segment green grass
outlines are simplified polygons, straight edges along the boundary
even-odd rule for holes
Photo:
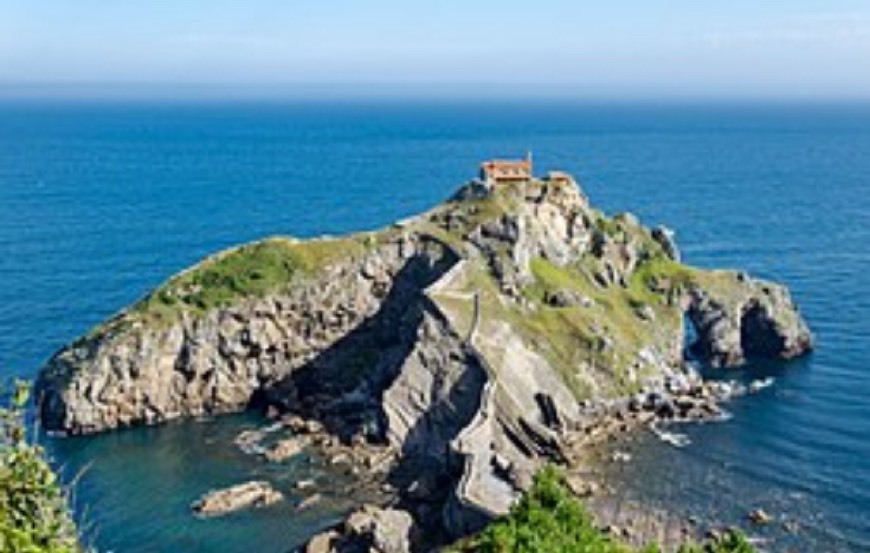
[[[463,292],[481,294],[482,317],[486,320],[507,322],[528,347],[544,357],[578,399],[588,398],[595,393],[621,394],[633,391],[639,383],[629,379],[622,369],[624,365],[634,360],[640,347],[653,339],[648,330],[639,320],[625,298],[625,291],[596,289],[582,273],[569,268],[559,268],[540,258],[532,260],[533,282],[522,291],[527,301],[527,306],[503,300],[497,284],[487,268],[477,263],[470,268]],[[577,306],[556,308],[546,304],[543,299],[546,292],[567,289],[592,297],[596,303],[590,307]],[[466,321],[470,319],[471,303],[447,298],[438,298],[441,305],[455,317],[464,331],[467,327]],[[604,336],[615,340],[611,348],[604,348]],[[584,366],[589,367],[592,372],[580,370]]]
[[[541,257],[530,261],[534,280],[520,291],[532,308],[500,302],[497,293],[487,294],[484,303],[487,318],[506,320],[521,338],[556,369],[577,398],[584,399],[594,394],[621,395],[633,393],[640,387],[650,368],[644,363],[638,364],[638,353],[647,346],[664,345],[668,337],[680,332],[683,317],[679,307],[671,301],[675,294],[693,282],[696,274],[693,270],[666,257],[661,247],[642,226],[632,223],[629,217],[607,217],[593,209],[592,225],[614,242],[632,244],[639,256],[638,266],[624,285],[600,286],[591,276],[601,271],[603,261],[587,254],[574,265],[561,268]],[[446,211],[435,211],[427,222],[433,234],[460,248],[465,240],[467,232],[512,211],[516,191],[505,187],[482,199],[451,204]],[[544,301],[546,294],[566,289],[595,302],[591,307],[576,306],[554,307]],[[482,271],[475,271],[481,275],[472,291],[485,291],[493,279]],[[654,323],[639,316],[652,310]],[[442,217],[450,213],[451,226],[449,230]],[[495,251],[495,256],[507,256],[511,253]],[[463,311],[451,305],[455,314],[462,315]]]
[[[656,290],[684,290],[697,282],[700,272],[687,266],[669,259],[662,256],[657,256],[640,263],[628,282],[628,288],[633,298],[649,303],[662,302],[667,296],[667,292],[661,293]]]
[[[82,551],[77,543],[76,529],[69,512],[64,491],[46,459],[42,448],[29,442],[24,428],[23,415],[28,396],[29,388],[23,383],[17,383],[11,396],[0,409],[0,551],[7,553],[70,553]]]
[[[310,276],[333,261],[355,255],[374,245],[370,235],[337,239],[321,239],[303,242],[285,238],[271,238],[239,247],[210,257],[194,267],[175,276],[132,308],[131,313],[152,320],[174,320],[182,311],[199,314],[230,305],[239,299],[264,296],[268,293],[288,287],[300,277]]]
[[[681,318],[678,308],[666,304],[663,294],[655,292],[644,284],[646,276],[663,274],[669,271],[676,273],[679,265],[671,266],[659,261],[656,266],[645,266],[642,273],[633,278],[627,289],[617,286],[602,288],[592,283],[590,275],[592,267],[581,265],[570,267],[558,267],[542,258],[532,259],[531,269],[535,279],[523,292],[536,308],[530,312],[518,314],[511,321],[529,336],[543,336],[547,338],[543,353],[561,373],[578,398],[585,398],[590,390],[576,374],[576,369],[581,362],[589,363],[597,373],[605,372],[613,385],[609,392],[613,394],[633,393],[639,384],[636,378],[631,378],[627,367],[635,362],[638,353],[642,348],[655,343],[663,334],[662,329],[678,330]],[[558,290],[569,290],[589,298],[595,303],[589,307],[576,306],[557,308],[547,305],[544,301],[545,294]],[[656,317],[656,323],[643,321],[637,314],[639,307],[650,306]],[[611,340],[611,346],[604,350],[602,340],[605,335]],[[598,378],[601,374],[593,374],[600,383],[607,380]]]
[[[624,544],[597,529],[592,522],[592,518],[581,503],[572,495],[559,472],[554,467],[548,467],[537,474],[532,487],[511,510],[508,515],[493,522],[479,534],[451,546],[448,551],[454,553],[657,553],[661,550],[654,544],[638,550]],[[755,553],[742,534],[731,532],[719,543],[706,545],[686,544],[680,549],[680,553]]]

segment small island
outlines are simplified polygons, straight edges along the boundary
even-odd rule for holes
[[[381,535],[389,543],[443,544],[473,534],[509,511],[545,464],[563,465],[571,491],[580,495],[590,490],[578,471],[588,447],[608,435],[657,421],[710,419],[722,415],[718,404],[743,391],[725,382],[706,382],[687,361],[686,324],[698,336],[689,349],[694,358],[713,367],[734,367],[754,358],[793,358],[812,349],[812,335],[785,287],[733,270],[704,270],[684,264],[670,229],[646,227],[630,213],[609,217],[593,207],[570,174],[554,171],[538,179],[530,155],[526,159],[484,161],[478,177],[434,209],[377,231],[307,240],[276,236],[216,254],[169,280],[135,304],[60,350],[41,371],[36,387],[43,425],[49,430],[74,435],[254,408],[261,409],[311,446],[354,465],[361,476],[390,493],[381,506],[370,505],[352,514],[341,531]],[[346,539],[333,530],[328,540]]]

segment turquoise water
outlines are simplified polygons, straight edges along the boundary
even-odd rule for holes
[[[376,103],[292,104],[0,103],[0,370],[2,374],[31,376],[53,351],[136,298],[171,274],[215,250],[270,234],[314,235],[377,227],[432,206],[473,174],[480,159],[533,152],[540,169],[561,168],[576,174],[595,203],[610,212],[631,209],[647,222],[675,227],[687,261],[706,267],[740,267],[788,283],[819,338],[814,356],[791,363],[749,367],[745,375],[776,374],[774,388],[734,404],[731,422],[688,429],[695,444],[680,451],[651,441],[634,453],[638,462],[624,468],[625,494],[727,523],[740,523],[748,507],[761,506],[783,518],[804,520],[799,539],[770,528],[771,550],[788,550],[795,538],[814,551],[870,551],[870,366],[870,201],[870,106],[797,106],[464,104]],[[88,466],[77,487],[77,503],[97,546],[114,551],[286,551],[348,508],[336,479],[332,497],[311,511],[295,512],[295,497],[281,507],[209,521],[191,519],[186,506],[207,488],[261,475],[284,487],[318,468],[302,464],[278,472],[236,452],[229,442],[238,430],[256,423],[245,416],[54,442],[53,451],[69,476]]]

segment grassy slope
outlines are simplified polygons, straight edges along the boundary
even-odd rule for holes
[[[626,288],[616,285],[602,287],[594,284],[582,262],[576,266],[558,267],[543,259],[534,259],[531,266],[535,281],[523,291],[535,308],[514,317],[516,325],[528,336],[546,336],[542,352],[563,375],[580,398],[589,394],[589,384],[577,376],[577,366],[587,366],[591,377],[601,372],[613,380],[615,388],[609,391],[620,394],[633,391],[637,384],[637,380],[631,378],[628,367],[634,363],[640,350],[678,332],[682,321],[680,310],[667,302],[666,294],[653,291],[646,281],[670,277],[685,270],[682,265],[656,260],[643,264],[633,276]],[[544,302],[545,294],[567,290],[592,300],[591,306],[552,307]],[[646,305],[655,315],[655,321],[646,321],[637,314]]]
[[[573,266],[558,267],[542,258],[533,259],[531,265],[534,281],[522,290],[527,306],[504,301],[494,278],[479,260],[475,260],[472,275],[462,291],[467,294],[480,293],[484,317],[508,321],[528,345],[544,357],[558,371],[577,397],[582,399],[602,392],[619,395],[636,391],[639,375],[633,374],[629,368],[637,359],[638,352],[647,345],[660,342],[680,331],[682,316],[678,308],[668,301],[668,292],[693,282],[696,271],[665,258],[661,248],[642,227],[634,226],[622,217],[609,218],[593,209],[590,213],[594,227],[615,242],[631,242],[638,245],[644,259],[624,287],[617,285],[603,287],[595,283],[591,275],[600,267],[600,261],[588,253]],[[470,230],[516,210],[516,200],[508,189],[477,200],[453,202],[433,213],[424,230],[461,250]],[[593,300],[593,306],[551,307],[544,300],[546,294],[565,289]],[[470,318],[471,302],[453,298],[440,298],[442,305],[460,319]],[[644,305],[651,308],[656,318],[654,322],[643,321],[637,314]],[[510,252],[499,252],[507,257]]]
[[[218,308],[226,307],[240,300],[263,296],[269,293],[286,289],[294,284],[317,275],[319,271],[337,261],[359,256],[389,235],[388,231],[381,234],[363,233],[337,238],[321,238],[304,241],[283,237],[272,237],[214,254],[196,265],[174,276],[131,307],[106,323],[93,329],[87,337],[123,329],[137,322],[159,325],[174,322],[184,313],[196,317]]]
[[[159,315],[172,315],[183,309],[204,312],[214,308],[226,306],[241,297],[259,297],[290,284],[299,276],[310,275],[334,260],[351,256],[364,250],[362,240],[356,237],[332,239],[320,239],[303,242],[285,238],[275,237],[252,243],[212,256],[191,269],[179,274],[157,289],[134,308],[141,313],[151,313]]]

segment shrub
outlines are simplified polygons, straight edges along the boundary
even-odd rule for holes
[[[7,553],[71,553],[80,551],[77,543],[75,527],[69,511],[63,489],[46,459],[44,450],[39,446],[29,442],[24,424],[24,411],[30,389],[24,382],[16,382],[13,392],[5,398],[0,408],[0,551]]]
[[[561,474],[554,467],[548,467],[537,473],[532,487],[511,510],[509,515],[493,522],[478,535],[454,547],[454,551],[482,553],[657,553],[661,550],[656,546],[651,545],[639,551],[619,542],[596,528],[589,513],[568,489]],[[687,544],[680,548],[680,553],[756,553],[740,532],[732,531],[718,542],[703,545]]]
[[[484,553],[580,552],[587,553],[628,553],[628,549],[595,528],[589,515],[564,484],[561,476],[554,468],[549,467],[537,473],[533,486],[514,507],[508,516],[493,523],[481,533],[474,550]]]

